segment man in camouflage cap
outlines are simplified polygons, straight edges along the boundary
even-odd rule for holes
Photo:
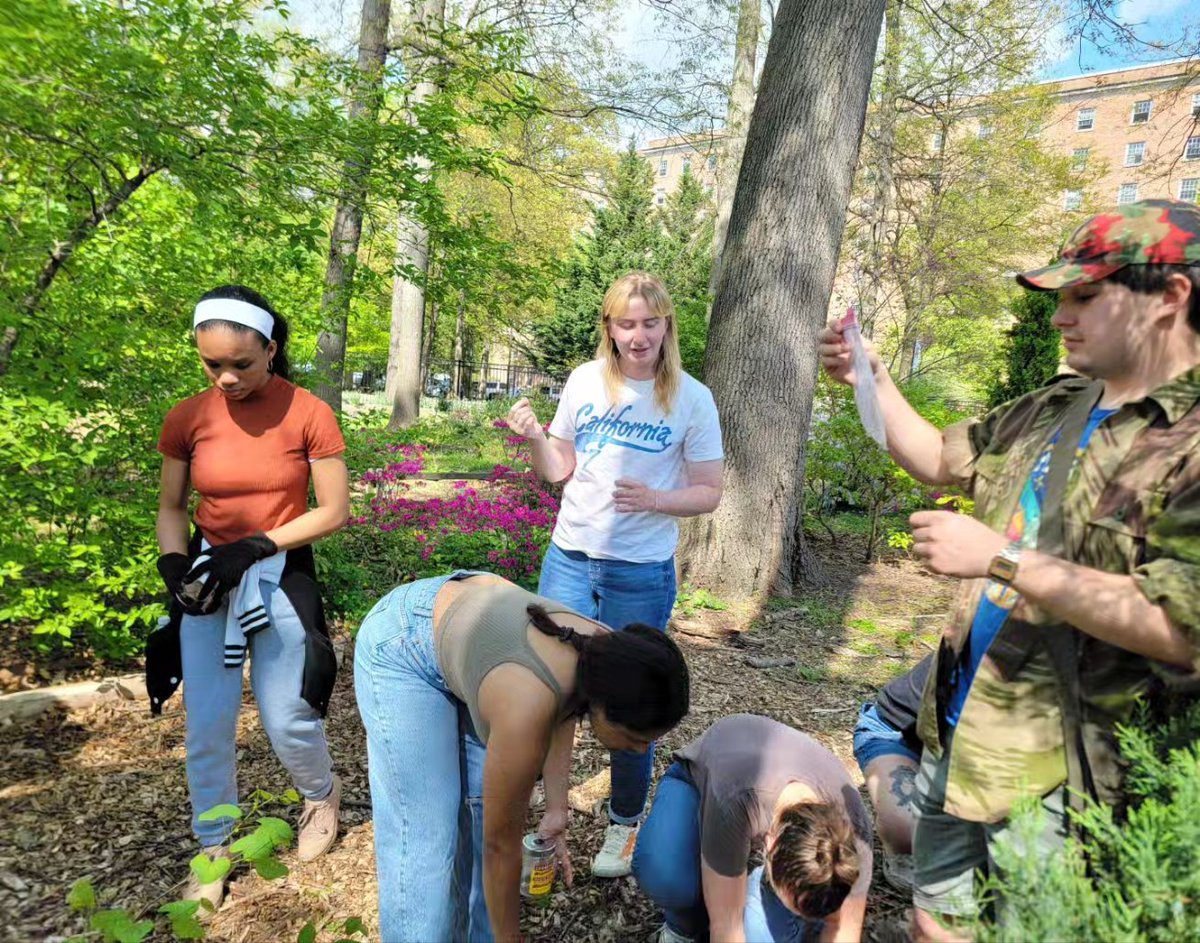
[[[1052,854],[1066,834],[1065,807],[1079,802],[1076,791],[1119,806],[1123,787],[1112,731],[1129,717],[1137,698],[1164,685],[1182,687],[1200,675],[1200,206],[1172,200],[1147,200],[1090,218],[1068,238],[1056,263],[1016,276],[1029,289],[1058,291],[1059,305],[1052,322],[1062,335],[1069,367],[1081,376],[1062,377],[983,416],[938,431],[909,406],[872,350],[871,358],[892,457],[921,482],[961,487],[975,502],[974,516],[929,510],[912,515],[914,551],[935,572],[963,580],[922,700],[919,730],[925,749],[917,781],[919,816],[914,842],[914,935],[920,939],[955,939],[945,921],[975,913],[974,873],[988,870],[988,845],[1004,832],[1013,806],[1020,797],[1039,796],[1049,813],[1040,851]],[[833,379],[853,385],[857,381],[840,328],[831,324],[821,336],[821,363]]]

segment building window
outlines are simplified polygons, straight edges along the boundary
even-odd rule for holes
[[[1138,183],[1125,183],[1120,185],[1117,202],[1119,206],[1135,202],[1138,197]]]
[[[1200,197],[1200,178],[1189,178],[1181,180],[1179,188],[1179,199],[1184,201],[1193,202],[1198,202],[1198,197]]]
[[[1193,118],[1200,117],[1200,93],[1194,93],[1192,99],[1192,104],[1191,113]]]
[[[1145,142],[1131,142],[1126,145],[1124,166],[1129,167],[1139,166],[1143,163],[1145,154]]]
[[[665,199],[665,194],[661,191],[656,191],[655,201],[656,205],[660,206],[664,205]]]
[[[1071,162],[1071,168],[1072,172],[1082,172],[1086,167],[1090,151],[1089,147],[1082,147],[1072,149]]]
[[[930,148],[933,153],[939,155],[942,153],[944,145],[944,134],[942,131],[938,131],[931,134]]]
[[[992,136],[994,129],[990,125],[981,123],[978,128],[976,134],[977,140],[986,140]]]
[[[707,161],[707,166],[710,171],[716,169],[717,163],[717,156],[714,154],[708,156]]]
[[[1146,100],[1136,101],[1133,105],[1131,117],[1131,124],[1139,124],[1147,122],[1150,118],[1152,106],[1152,101],[1148,99]]]
[[[1095,116],[1095,108],[1080,108],[1077,113],[1077,131],[1089,131],[1094,128]]]
[[[1064,201],[1064,210],[1069,211],[1075,211],[1082,208],[1083,200],[1083,194],[1081,190],[1074,189],[1066,191]]]
[[[668,162],[665,158],[660,160],[659,165],[658,172],[659,176],[666,176],[668,171]]]
[[[1193,136],[1188,139],[1185,147],[1184,160],[1193,160],[1200,159],[1200,136]]]

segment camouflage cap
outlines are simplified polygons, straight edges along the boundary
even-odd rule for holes
[[[1098,281],[1129,265],[1152,264],[1200,264],[1200,206],[1194,203],[1169,199],[1151,199],[1132,203],[1092,217],[1079,226],[1064,242],[1057,261],[1048,266],[1016,275],[1018,282],[1028,289],[1050,291]]]

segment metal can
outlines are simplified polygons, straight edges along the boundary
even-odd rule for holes
[[[548,903],[555,875],[555,850],[553,842],[544,840],[535,833],[531,833],[524,836],[523,843],[521,882],[521,895],[535,903]]]

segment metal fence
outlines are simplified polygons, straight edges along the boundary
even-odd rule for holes
[[[525,395],[540,395],[556,401],[561,394],[562,381],[531,366],[459,360],[434,360],[425,367],[422,394],[436,399],[471,400],[484,400]],[[367,393],[382,392],[386,386],[386,360],[347,358],[343,378],[343,389]]]

